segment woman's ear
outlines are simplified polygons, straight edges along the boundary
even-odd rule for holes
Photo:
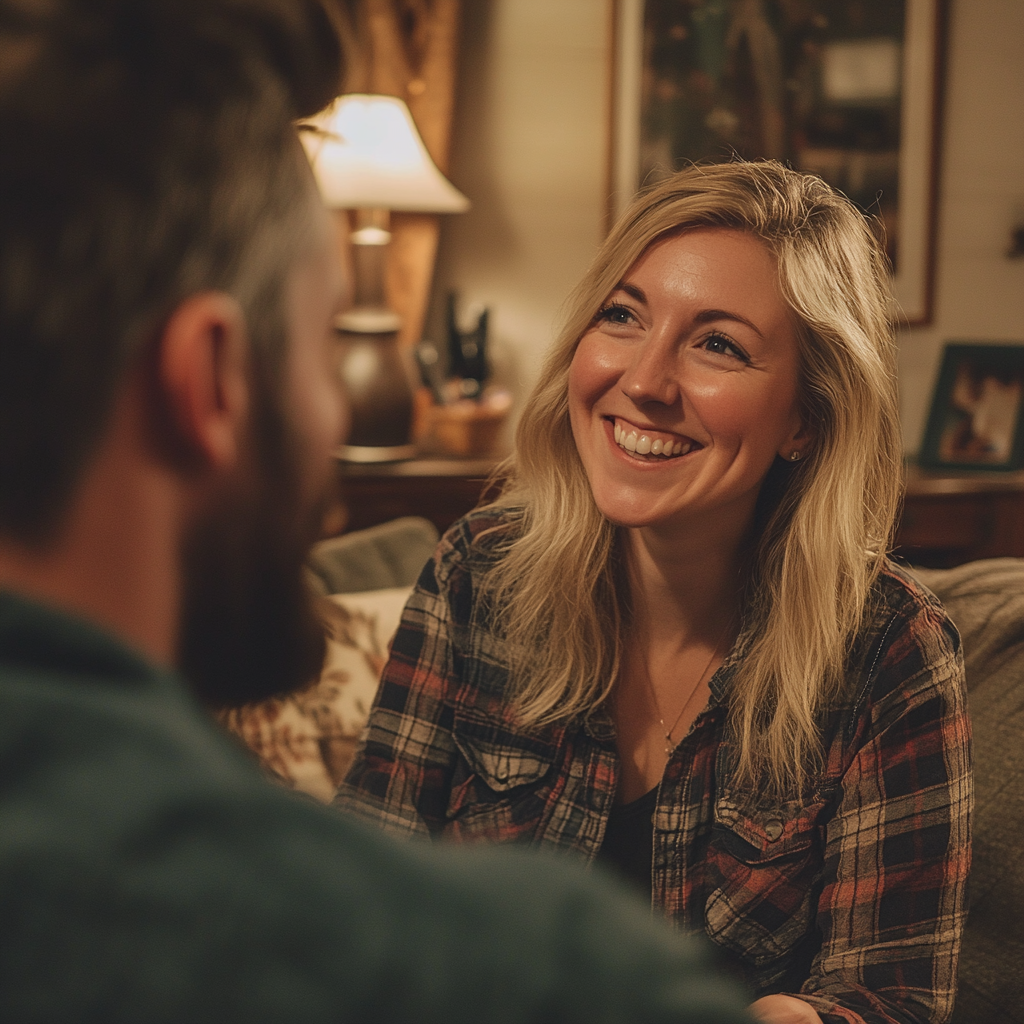
[[[249,343],[244,314],[237,300],[224,292],[205,292],[190,296],[175,309],[164,327],[157,352],[157,384],[175,445],[199,464],[212,469],[232,469],[237,462],[249,411],[248,352]]]
[[[802,415],[796,414],[793,428],[782,445],[778,448],[778,456],[787,461],[796,462],[807,456],[813,447],[814,441],[814,435]]]

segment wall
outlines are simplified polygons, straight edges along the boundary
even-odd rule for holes
[[[602,235],[605,197],[609,25],[608,0],[467,0],[451,176],[475,204],[469,214],[448,218],[443,229],[427,336],[443,340],[443,296],[450,288],[493,309],[493,340],[499,377],[521,395],[535,379],[555,329],[559,307],[588,264]],[[1005,259],[1011,224],[1024,222],[1024,0],[952,0],[950,28],[934,325],[902,335],[900,369],[905,440],[910,452],[919,445],[944,340],[1024,340],[1024,260]]]
[[[954,0],[951,11],[946,86],[946,107],[939,214],[935,316],[931,327],[905,332],[901,337],[900,376],[905,444],[910,452],[918,451],[945,340],[1024,341],[1024,260],[1006,259],[1012,224],[1024,224],[1024,3],[1019,0]]]
[[[609,16],[606,0],[466,0],[450,178],[474,203],[468,214],[447,217],[443,226],[426,337],[443,342],[443,301],[448,289],[457,289],[463,301],[491,307],[491,340],[498,377],[520,396],[532,385],[554,333],[560,306],[584,272],[602,236],[606,183],[606,140]]]

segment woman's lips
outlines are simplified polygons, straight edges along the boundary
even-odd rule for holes
[[[639,427],[616,417],[613,421],[613,436],[616,444],[624,450],[634,455],[659,457],[667,459],[679,457],[701,447],[699,443],[688,437]]]

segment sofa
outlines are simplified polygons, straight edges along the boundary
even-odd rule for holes
[[[970,911],[963,948],[955,1024],[1024,1024],[1024,559],[1003,558],[969,563],[952,569],[911,571],[942,600],[963,638],[974,739],[976,798]],[[427,520],[408,518],[320,543],[308,562],[311,586],[317,591],[328,639],[328,655],[320,682],[304,693],[225,714],[224,723],[244,740],[274,779],[326,802],[331,799],[355,752],[401,610],[419,572],[437,543],[437,531]]]
[[[956,1024],[1021,1024],[1024,1020],[1024,559],[1003,558],[973,562],[948,570],[913,570],[920,580],[940,598],[961,633],[964,647],[975,760],[975,808],[969,914],[961,957],[959,993],[953,1019]]]

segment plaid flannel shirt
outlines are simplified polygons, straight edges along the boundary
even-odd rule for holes
[[[825,765],[811,793],[768,803],[733,783],[733,748],[726,729],[726,696],[750,639],[743,632],[710,683],[711,700],[667,762],[653,818],[652,900],[682,931],[705,933],[758,995],[781,991],[805,998],[826,1022],[940,1022],[951,1015],[970,861],[970,818],[973,801],[969,725],[959,636],[935,599],[895,566],[886,568],[874,589],[866,619],[848,660],[843,701],[823,725]],[[514,721],[506,702],[507,661],[487,603],[476,599],[480,578],[495,556],[480,532],[503,521],[491,510],[464,518],[446,534],[406,607],[369,720],[367,736],[337,802],[392,832],[462,841],[523,842],[593,860],[601,845],[619,779],[612,721],[602,714],[528,731]]]

